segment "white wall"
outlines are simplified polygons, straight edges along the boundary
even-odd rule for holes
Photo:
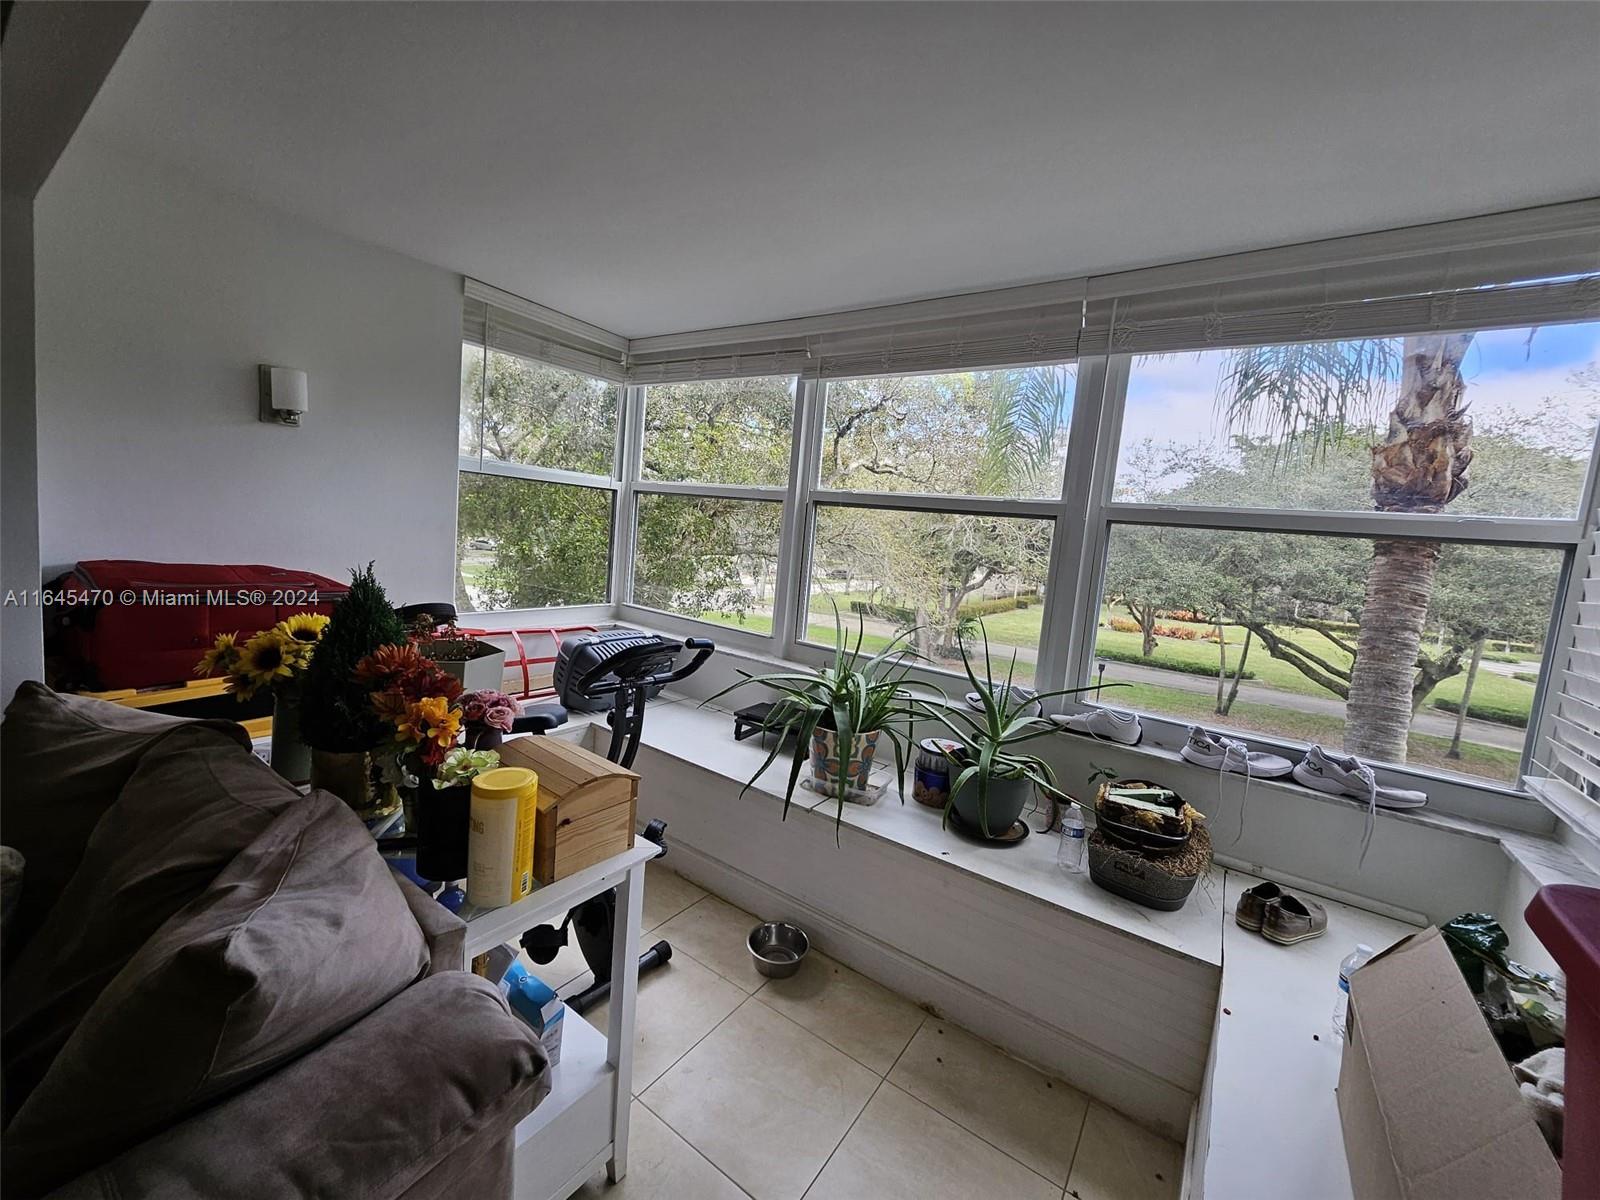
[[[275,564],[345,579],[350,566],[372,559],[396,603],[452,596],[461,302],[460,276],[329,232],[80,137],[63,156],[35,205],[40,556],[46,575],[90,557]],[[264,362],[308,371],[311,412],[299,430],[257,422],[257,367]]]
[[[39,586],[35,375],[34,370],[34,309],[32,197],[5,192],[1,198],[0,227],[3,231],[0,276],[5,285],[0,305],[3,347],[0,351],[0,392],[4,398],[0,419],[0,511],[5,519],[0,538],[0,588],[27,592]],[[0,702],[8,700],[23,680],[43,677],[42,627],[37,607],[14,603],[0,607]]]

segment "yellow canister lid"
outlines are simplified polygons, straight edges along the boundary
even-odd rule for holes
[[[538,776],[532,769],[519,767],[500,767],[479,773],[472,781],[472,794],[488,799],[519,799],[534,792],[537,788]]]

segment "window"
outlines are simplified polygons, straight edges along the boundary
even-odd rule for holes
[[[852,632],[861,624],[864,646],[876,652],[901,633],[911,633],[911,645],[934,665],[950,671],[962,671],[960,640],[965,639],[977,670],[982,671],[982,641],[986,635],[996,673],[1008,673],[1014,656],[1016,682],[1032,683],[1040,643],[1042,608],[1053,521],[980,515],[822,505],[816,510],[807,639],[829,645],[835,637],[835,610]]]
[[[1388,236],[1340,262],[1300,264],[1304,248],[706,334],[629,340],[469,282],[463,328],[458,599],[464,610],[616,602],[621,618],[686,631],[713,625],[723,643],[817,664],[833,641],[835,611],[876,650],[904,632],[934,671],[960,673],[960,647],[988,639],[993,668],[1044,689],[1116,683],[1082,699],[1141,711],[1150,743],[1175,748],[1190,722],[1287,746],[1315,742],[1359,755],[1391,773],[1424,772],[1440,808],[1479,815],[1488,792],[1557,771],[1587,800],[1600,793],[1596,589],[1573,573],[1589,561],[1597,506],[1595,445],[1600,416],[1600,322],[1593,314],[1592,236],[1561,206],[1547,218],[1488,222],[1481,244],[1431,226],[1413,242]]]
[[[457,583],[458,608],[468,612],[603,603],[606,598],[612,519],[612,493],[608,490],[536,481],[486,473],[462,472],[460,479]]]
[[[842,380],[828,384],[820,472],[822,487],[872,492],[911,492],[998,497],[1058,497],[1061,492],[1076,371],[1068,366]]]
[[[981,663],[981,640],[987,635],[996,671],[1009,670],[1014,655],[1016,680],[1032,682],[1039,653],[1047,571],[1062,492],[1076,377],[1073,364],[1024,368],[850,379],[827,383],[820,425],[817,491],[813,494],[812,547],[804,640],[832,644],[836,609],[850,627],[861,622],[867,645],[880,647],[902,632],[934,667],[960,672],[962,640]]]
[[[644,389],[634,531],[632,602],[642,607],[729,626],[770,638],[779,612],[779,551],[795,429],[796,382],[793,377],[778,376],[653,385]]]
[[[788,482],[795,407],[795,379],[777,377],[664,385],[647,388],[644,406],[642,479],[784,488]]]
[[[699,619],[740,627],[765,635],[771,635],[782,508],[781,503],[710,497],[644,494],[638,498],[634,603]]]
[[[1450,513],[1515,517],[1574,518],[1578,512],[1600,411],[1600,326],[1581,324],[1435,336],[1313,343],[1140,357],[1131,365],[1117,466],[1116,500],[1326,511],[1357,510],[1426,511],[1431,497],[1415,495],[1399,479],[1389,495],[1376,495],[1371,446],[1384,442],[1402,397],[1416,408],[1434,356],[1449,356],[1449,387],[1456,388],[1471,417],[1462,445],[1471,451],[1470,486],[1443,505]],[[1430,417],[1420,411],[1406,414],[1413,423]]]
[[[1525,769],[1529,725],[1537,715],[1545,643],[1559,604],[1563,569],[1583,537],[1582,506],[1600,409],[1600,323],[1142,356],[1109,373],[1124,412],[1110,500],[1100,510],[1104,570],[1099,595],[1091,599],[1093,674],[1079,677],[1130,684],[1100,699],[1173,719],[1344,749],[1367,759],[1515,784]]]
[[[617,386],[516,355],[464,344],[462,373],[457,543],[456,605],[463,612],[603,603],[608,599],[616,484],[614,470],[619,398]]]

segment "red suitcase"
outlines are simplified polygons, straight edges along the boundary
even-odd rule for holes
[[[85,560],[51,583],[46,615],[47,647],[62,686],[103,690],[153,687],[191,680],[197,660],[219,633],[236,632],[244,639],[296,612],[330,613],[336,601],[347,593],[348,585],[313,573],[263,565],[180,564],[124,560]]]

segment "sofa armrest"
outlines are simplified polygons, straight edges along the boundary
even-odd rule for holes
[[[447,971],[424,979],[330,1041],[258,1083],[165,1131],[52,1193],[51,1200],[106,1200],[156,1196],[177,1200],[262,1200],[290,1196],[386,1200],[408,1194],[450,1196],[451,1156],[462,1150],[460,1169],[470,1179],[482,1154],[501,1154],[503,1166],[492,1175],[509,1185],[510,1138],[516,1123],[549,1093],[549,1066],[542,1047],[530,1029],[510,1013],[496,987],[465,971]]]
[[[422,890],[400,872],[394,870],[393,874],[428,945],[430,956],[429,975],[448,970],[462,970],[466,968],[465,957],[466,925],[464,921]]]

